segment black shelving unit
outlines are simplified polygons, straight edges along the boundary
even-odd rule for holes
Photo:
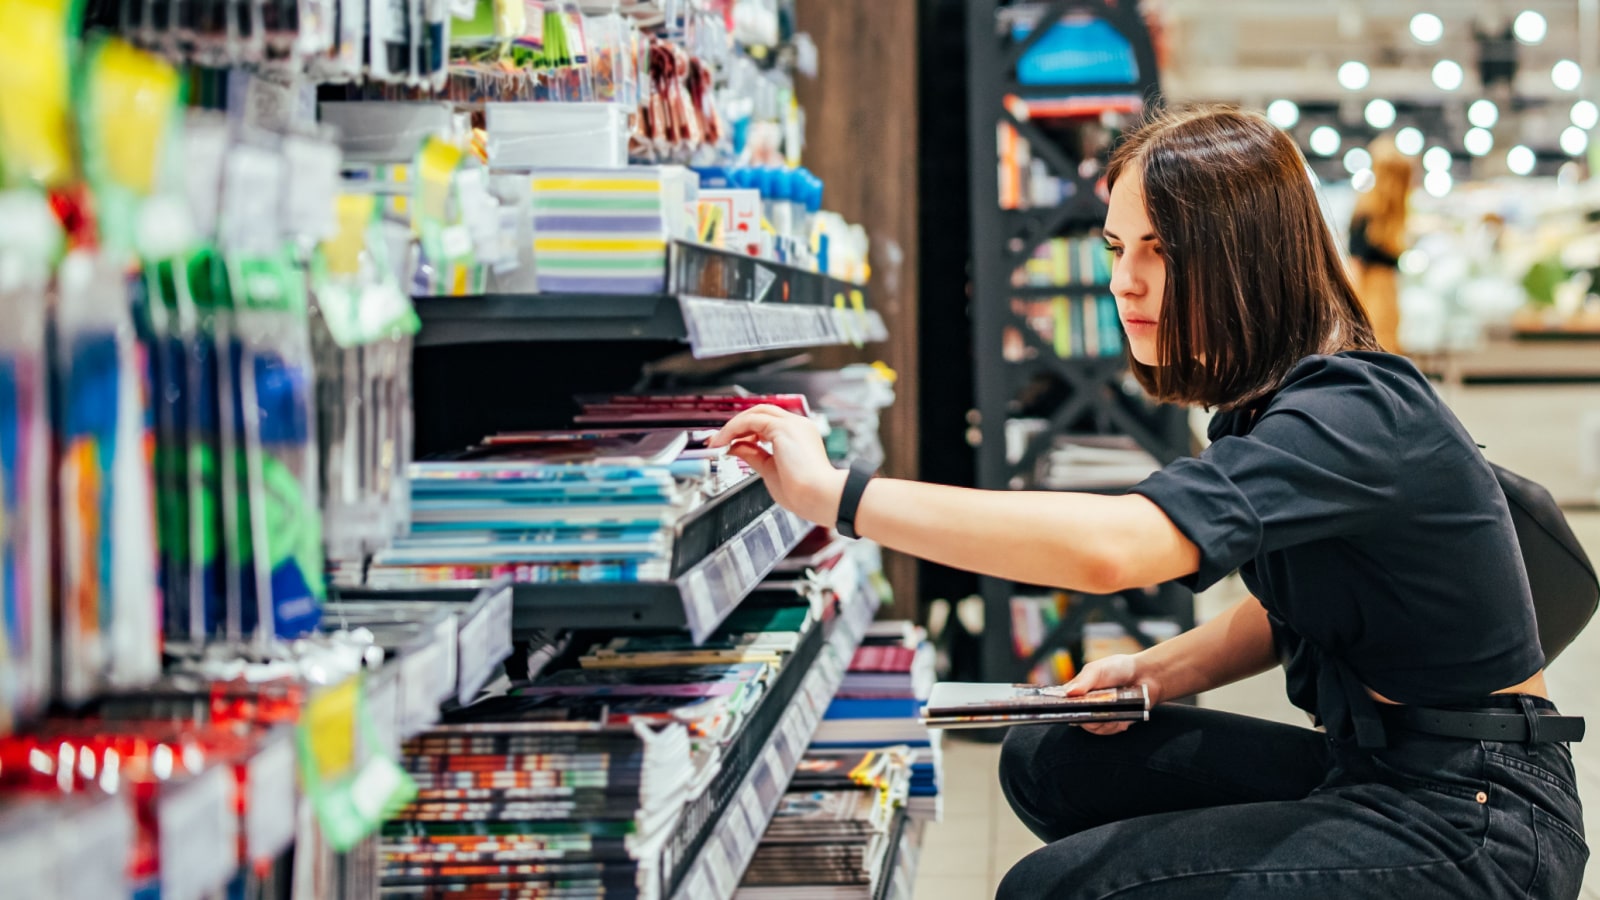
[[[980,441],[977,451],[977,485],[989,489],[1032,488],[1039,461],[1058,435],[1072,432],[1128,435],[1163,465],[1190,452],[1185,410],[1151,403],[1129,379],[1122,356],[1061,357],[1012,307],[1012,301],[1109,292],[1109,285],[1016,286],[1012,276],[1045,241],[1100,226],[1106,211],[1099,184],[1104,160],[1077,160],[1047,129],[1008,108],[1007,98],[1137,94],[1149,107],[1160,103],[1155,53],[1135,0],[1060,0],[1037,4],[1043,11],[1028,36],[1016,41],[999,23],[1000,10],[1008,5],[997,0],[967,0],[968,96],[974,382]],[[1175,585],[1079,599],[1028,661],[1013,653],[1010,604],[1018,586],[997,578],[980,579],[986,614],[977,675],[988,681],[1016,681],[1053,650],[1077,644],[1090,617],[1118,621],[1136,640],[1147,641],[1136,625],[1139,616],[1170,616],[1186,629],[1194,624],[1192,595]],[[1068,13],[1104,19],[1129,43],[1139,75],[1133,83],[1024,85],[1015,78],[1018,61]],[[1011,127],[1066,186],[1064,203],[1046,208],[1003,209],[996,166],[999,155],[998,126]],[[1017,460],[1007,458],[1006,423],[1024,410],[1018,396],[1043,384],[1049,384],[1050,408],[1032,411],[1049,419],[1048,427],[1031,438]],[[1028,351],[1023,359],[1007,359],[1002,348],[1008,331],[1019,333]]]
[[[423,326],[416,340],[419,347],[536,342],[610,341],[663,341],[689,344],[694,355],[703,357],[886,340],[887,336],[880,314],[867,308],[864,287],[812,272],[696,243],[678,241],[669,246],[667,292],[637,295],[546,293],[416,298],[416,307]]]

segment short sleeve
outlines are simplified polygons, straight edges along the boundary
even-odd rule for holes
[[[1375,368],[1356,360],[1316,356],[1299,365],[1247,435],[1221,437],[1197,457],[1176,460],[1131,490],[1155,503],[1200,551],[1199,569],[1184,582],[1201,591],[1260,554],[1318,540],[1348,536],[1371,529],[1394,506],[1401,450],[1400,417],[1394,397],[1379,381]]]

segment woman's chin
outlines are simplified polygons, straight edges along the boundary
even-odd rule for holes
[[[1141,341],[1132,341],[1129,345],[1129,354],[1138,363],[1147,366],[1157,366],[1157,356],[1154,345],[1147,345]]]

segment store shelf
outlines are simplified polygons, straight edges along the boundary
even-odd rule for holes
[[[417,298],[415,306],[424,326],[416,339],[418,346],[544,341],[611,340],[656,340],[688,343],[696,356],[702,358],[757,351],[886,341],[887,331],[878,311],[802,304],[769,303],[671,295],[536,294]]]
[[[725,796],[715,797],[715,814],[709,817],[687,849],[670,880],[665,896],[690,900],[732,897],[820,722],[877,610],[868,597],[858,595],[832,624],[825,647],[805,673],[803,682],[780,703],[777,689],[763,701],[758,716],[770,710],[780,713],[762,733],[763,740],[751,750],[743,765],[730,767],[725,759],[722,776],[737,775],[726,788],[716,783],[708,796],[726,789]],[[784,675],[796,668],[791,662]],[[821,639],[821,628],[812,633]]]
[[[687,628],[696,641],[703,641],[799,542],[812,526],[774,504],[763,483],[757,479],[696,511],[680,525],[675,540],[674,577],[669,580],[625,583],[516,584],[512,586],[512,634],[522,637],[538,629],[629,628]],[[339,597],[349,600],[382,599],[403,595],[419,599],[461,599],[473,595],[471,589],[421,589],[342,588]]]
[[[866,308],[864,287],[813,272],[699,244],[676,241],[669,250],[667,292],[638,295],[546,293],[414,298],[423,326],[416,343],[421,346],[543,341],[674,341],[688,343],[697,357],[709,357],[764,350],[863,343],[888,339],[881,315]]]

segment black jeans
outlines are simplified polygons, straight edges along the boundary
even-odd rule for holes
[[[1374,752],[1337,748],[1320,732],[1213,710],[1163,704],[1145,721],[1114,737],[1093,735],[1071,726],[1013,726],[1003,746],[999,773],[1004,793],[1018,817],[1048,845],[1021,860],[1001,882],[998,898],[1282,898],[1554,898],[1577,898],[1588,854],[1570,752],[1565,744],[1512,744],[1429,737],[1389,729],[1389,747]]]

